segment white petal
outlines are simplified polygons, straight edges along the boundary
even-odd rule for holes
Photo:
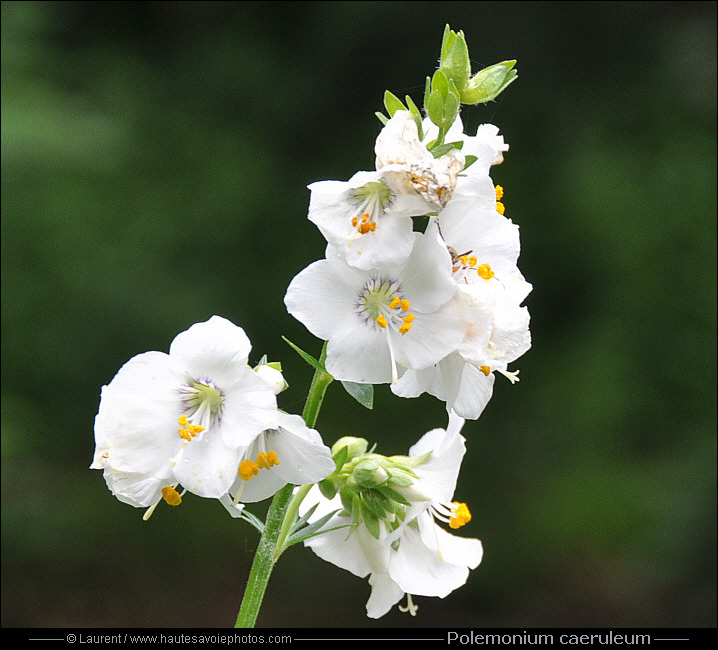
[[[180,360],[186,370],[194,379],[209,378],[221,387],[222,383],[231,379],[238,370],[246,367],[251,349],[251,344],[243,329],[220,316],[212,316],[207,322],[193,324],[189,329],[175,337],[170,347],[170,356]]]
[[[183,375],[176,362],[162,352],[149,352],[134,357],[123,366],[109,385],[103,387],[99,409],[95,422],[95,436],[99,455],[104,454],[108,464],[118,471],[166,477],[170,459],[182,445],[178,432],[177,418],[182,414],[180,395],[178,391]]]
[[[426,234],[414,233],[414,247],[410,256],[405,264],[396,272],[396,276],[401,278],[402,289],[410,300],[412,308],[423,312],[429,312],[435,310],[452,298],[455,292],[455,286],[451,278],[451,256],[440,238],[437,227],[432,224],[427,229]]]
[[[416,369],[425,368],[437,363],[444,357],[457,349],[463,338],[464,327],[457,317],[456,306],[453,302],[449,302],[433,313],[417,313],[411,329],[403,335],[391,330],[388,335],[392,337],[397,363],[407,368]]]
[[[276,396],[268,384],[253,371],[246,367],[235,373],[233,380],[223,391],[222,408],[219,421],[220,427],[218,431],[221,435],[224,444],[230,449],[246,447],[264,430],[276,426],[279,414],[276,404]]]
[[[426,534],[435,535],[438,542],[438,549],[427,545],[422,538],[422,534],[413,527],[406,527],[398,549],[391,557],[390,572],[391,577],[405,592],[417,595],[439,597],[443,598],[466,582],[469,574],[469,566],[463,562],[468,555],[473,563],[477,553],[466,553],[466,546],[480,550],[481,546],[479,540],[464,540],[458,543],[449,543],[447,537],[454,538],[434,523],[427,512],[420,516],[420,527],[425,528],[431,527]],[[462,550],[458,556],[451,554],[458,550]]]
[[[289,286],[284,300],[289,313],[303,323],[311,333],[323,340],[329,340],[334,332],[357,327],[359,323],[355,314],[355,302],[366,279],[366,274],[338,260],[326,259],[314,262],[294,277]]]
[[[432,451],[431,456],[415,470],[419,477],[417,484],[417,489],[431,497],[432,502],[437,503],[449,502],[453,497],[462,461],[466,451],[465,438],[459,433],[464,421],[454,413],[450,413],[449,425],[446,430],[437,428],[428,432],[414,445],[410,449],[409,456],[416,457]]]
[[[383,616],[390,611],[392,607],[398,603],[404,596],[404,591],[393,581],[388,573],[370,574],[369,580],[372,590],[370,597],[366,605],[367,615],[370,618],[377,619]]]
[[[148,507],[158,502],[162,498],[161,489],[173,484],[174,480],[170,472],[163,476],[148,476],[144,474],[135,472],[125,472],[114,469],[108,465],[104,471],[104,477],[107,485],[113,495],[121,501],[135,507]]]
[[[208,429],[200,436],[187,443],[179,462],[173,469],[174,475],[179,482],[189,491],[199,496],[211,498],[219,498],[228,492],[235,479],[242,451],[227,448],[218,432]]]

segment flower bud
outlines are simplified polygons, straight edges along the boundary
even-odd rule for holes
[[[440,62],[440,70],[452,81],[458,89],[462,89],[470,79],[471,73],[471,67],[469,57],[468,48],[462,31],[457,33],[450,29],[447,23],[442,42]]]
[[[364,454],[368,447],[368,441],[364,439],[350,436],[344,436],[335,442],[331,449],[333,456],[344,447],[348,447],[347,456],[345,462],[348,462],[355,458]]]
[[[432,78],[427,78],[424,102],[424,108],[431,121],[444,131],[448,130],[458,116],[460,105],[460,96],[454,81],[448,77],[440,68],[434,74]]]
[[[288,385],[281,372],[281,365],[277,363],[270,363],[257,366],[254,371],[272,388],[275,395],[277,395],[287,388]]]
[[[516,60],[509,60],[488,67],[480,71],[462,87],[460,87],[461,102],[467,104],[475,104],[487,102],[494,99],[511,83],[517,78],[517,72],[513,69],[516,64]]]

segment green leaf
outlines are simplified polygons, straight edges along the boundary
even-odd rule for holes
[[[337,509],[320,518],[320,519],[302,528],[298,528],[294,533],[289,536],[285,543],[285,548],[315,536],[339,529],[349,527],[349,523],[323,530],[319,530],[340,510]]]
[[[372,384],[362,384],[345,381],[341,381],[342,386],[344,387],[348,394],[358,401],[364,407],[371,410],[373,407],[373,400],[374,390]]]
[[[300,355],[308,364],[316,369],[326,372],[326,370],[323,365],[316,359],[301,349],[286,338],[287,337],[282,336],[282,339]]]
[[[246,521],[256,528],[261,535],[263,533],[265,525],[262,521],[250,512],[245,509],[244,508],[240,514],[239,519]]]
[[[312,506],[305,514],[300,517],[298,517],[292,525],[289,533],[294,533],[301,529],[302,527],[306,525],[310,517],[312,516],[319,504],[317,503]]]

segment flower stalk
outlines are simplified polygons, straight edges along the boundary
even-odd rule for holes
[[[274,564],[284,550],[284,545],[302,500],[307,493],[310,486],[293,495],[294,485],[288,484],[276,493],[268,510],[265,525],[259,542],[235,625],[235,628],[253,628],[256,622],[266,589]],[[302,416],[308,427],[313,427],[316,423],[326,391],[334,378],[323,367],[326,354],[326,342],[325,342],[319,365],[315,370],[303,411]]]

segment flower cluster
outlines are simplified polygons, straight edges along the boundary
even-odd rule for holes
[[[420,125],[409,110],[396,110],[375,141],[376,172],[359,171],[348,181],[327,181],[312,183],[309,216],[328,240],[326,258],[310,265],[292,280],[285,297],[286,308],[316,336],[328,342],[326,368],[336,379],[365,384],[390,383],[394,394],[411,398],[427,392],[446,402],[447,409],[469,419],[478,418],[492,394],[495,372],[517,381],[517,373],[508,371],[508,365],[530,348],[529,314],[521,304],[531,289],[518,269],[519,229],[504,213],[503,188],[491,182],[490,167],[501,162],[508,147],[493,125],[481,125],[474,136],[465,136],[459,116],[444,136],[456,145],[436,158],[427,146],[438,137],[438,128],[427,117]],[[413,217],[429,217],[422,233]]]
[[[473,136],[465,133],[458,107],[492,100],[516,78],[513,60],[494,65],[472,76],[464,36],[446,27],[439,69],[426,82],[423,116],[408,96],[405,104],[388,92],[384,98],[389,117],[379,114],[383,127],[375,141],[375,170],[358,172],[348,180],[311,183],[308,217],[327,239],[326,257],[309,265],[292,280],[284,298],[287,310],[326,344],[319,361],[292,345],[316,370],[302,417],[279,410],[276,399],[286,386],[280,364],[261,360],[255,368],[249,365],[251,345],[243,329],[216,315],[176,336],[167,353],[150,351],[131,358],[102,391],[95,427],[96,448],[91,468],[102,470],[109,490],[121,501],[146,510],[146,520],[161,502],[177,507],[186,493],[219,500],[232,516],[251,522],[262,535],[238,621],[253,624],[273,564],[286,547],[301,541],[322,558],[368,580],[373,590],[366,607],[369,617],[381,617],[407,595],[406,612],[417,613],[411,595],[444,597],[466,582],[470,570],[480,565],[483,551],[479,539],[454,536],[437,522],[456,530],[472,520],[468,505],[452,500],[466,446],[461,431],[466,419],[478,419],[491,397],[497,372],[515,383],[518,372],[507,368],[530,347],[529,313],[522,303],[532,288],[518,269],[519,229],[505,214],[504,190],[490,179],[491,167],[502,162],[508,146],[493,124],[480,125]],[[381,456],[364,438],[342,437],[329,450],[313,427],[327,386],[336,378],[363,404],[375,384],[389,384],[396,396],[415,397],[427,392],[446,403],[448,428],[429,430],[405,456]],[[245,510],[245,505],[275,496],[264,524]]]

